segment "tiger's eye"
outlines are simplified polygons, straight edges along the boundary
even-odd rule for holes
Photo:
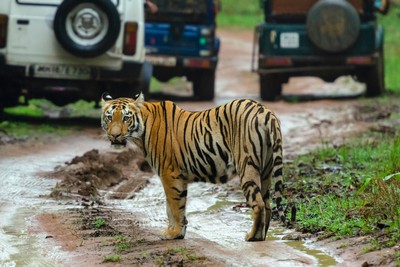
[[[123,119],[124,122],[126,122],[131,118],[128,116],[124,116]]]
[[[110,120],[112,120],[112,115],[107,115],[107,119]]]

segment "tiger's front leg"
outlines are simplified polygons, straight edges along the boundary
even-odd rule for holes
[[[187,188],[187,184],[177,179],[171,179],[173,178],[163,181],[164,190],[166,195],[166,208],[168,219],[168,228],[162,232],[161,238],[169,240],[172,239],[183,239],[185,235],[187,222],[185,214],[186,208]]]

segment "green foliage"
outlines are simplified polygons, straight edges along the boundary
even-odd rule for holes
[[[29,104],[25,106],[26,105],[17,106],[15,107],[5,108],[5,111],[10,114],[17,115],[22,116],[20,115],[26,116],[37,117],[41,117],[43,116],[43,112],[42,110],[37,104],[36,100],[33,100],[29,102]]]
[[[307,232],[324,232],[323,237],[338,236],[336,237],[352,236],[370,233],[371,229],[368,225],[368,221],[364,220],[358,215],[354,211],[364,206],[362,200],[354,197],[344,197],[333,194],[316,196],[304,202],[299,205],[299,214],[298,218],[299,222],[299,230]]]
[[[117,252],[122,252],[127,250],[132,247],[131,243],[129,242],[120,242],[122,243],[117,243],[115,248]]]
[[[247,1],[225,0],[221,0],[221,10],[217,16],[217,21],[218,27],[226,27],[243,28],[252,29],[263,20],[263,13],[261,9],[258,1]]]
[[[22,122],[12,121],[4,121],[0,123],[0,131],[4,132],[12,136],[23,139],[34,136],[40,136],[43,134],[64,134],[71,129],[63,126],[52,125],[46,124],[31,124]]]
[[[92,221],[92,223],[91,223],[95,229],[99,229],[107,225],[107,223],[105,219],[100,217]]]
[[[89,117],[98,118],[100,115],[99,109],[95,109],[95,101],[89,102],[83,100],[79,100],[73,103],[63,106],[58,106],[54,104],[50,101],[45,99],[30,99],[28,105],[22,105],[13,107],[5,108],[5,113],[16,116],[24,116],[37,118],[38,117],[45,117],[46,115],[44,111],[47,111],[49,113],[59,113],[62,111],[67,114],[68,117]]]
[[[385,52],[385,77],[386,87],[390,90],[395,92],[400,93],[400,77],[398,74],[400,63],[400,32],[398,26],[400,22],[399,16],[400,12],[400,5],[396,5],[393,3],[387,15],[378,15],[379,22],[383,25],[385,33]]]
[[[119,262],[121,261],[121,257],[118,255],[108,255],[103,258],[103,263],[112,262]]]
[[[338,148],[328,147],[298,158],[291,164],[285,167],[286,175],[293,180],[292,188],[303,197],[297,200],[298,214],[298,229],[307,232],[317,233],[321,231],[323,237],[330,236],[341,237],[368,234],[383,230],[388,237],[384,240],[378,240],[379,248],[392,246],[400,241],[400,136],[385,134],[369,134],[363,137]],[[371,249],[377,248],[376,244]]]

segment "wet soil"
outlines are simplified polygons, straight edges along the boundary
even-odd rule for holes
[[[115,150],[105,141],[99,128],[88,127],[77,131],[72,131],[66,136],[48,136],[18,140],[0,131],[0,160],[2,187],[0,191],[0,263],[6,266],[33,266],[66,266],[278,266],[389,266],[394,264],[388,256],[392,251],[361,252],[366,240],[361,237],[338,241],[326,240],[311,243],[312,238],[282,227],[277,222],[273,222],[268,241],[257,243],[244,242],[245,232],[251,224],[249,210],[245,204],[236,179],[224,186],[202,185],[191,187],[189,199],[201,199],[188,204],[189,229],[185,240],[162,241],[159,237],[159,232],[166,224],[164,196],[158,178],[154,176],[137,148],[130,144],[124,149]],[[327,144],[340,145],[351,137],[365,131],[392,131],[396,125],[388,124],[386,119],[394,112],[399,112],[398,106],[383,106],[374,101],[366,103],[358,99],[327,100],[293,103],[283,101],[266,104],[281,117],[284,139],[285,160]],[[252,32],[220,30],[223,44],[217,78],[216,98],[214,102],[179,102],[180,107],[190,110],[200,110],[209,108],[235,98],[248,97],[258,99],[258,77],[250,72]],[[307,239],[306,245],[303,241],[286,243],[280,239],[284,236],[291,240]],[[21,251],[25,245],[31,253],[20,253],[8,249],[6,245]],[[285,87],[291,94],[301,92],[301,87]],[[35,177],[35,182],[27,182],[29,174]],[[12,176],[16,183],[7,181]],[[44,256],[35,261],[39,254]],[[29,236],[35,236],[31,242]]]

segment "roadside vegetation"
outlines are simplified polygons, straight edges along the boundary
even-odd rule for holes
[[[327,146],[297,158],[286,165],[285,169],[290,191],[294,192],[298,209],[297,216],[297,229],[303,232],[317,233],[320,238],[334,237],[339,238],[367,235],[371,235],[371,250],[379,249],[385,247],[391,247],[400,243],[400,143],[399,128],[393,133],[368,133],[340,147]]]
[[[400,19],[400,4],[392,2],[388,15],[379,15],[379,22],[383,25],[385,33],[385,52],[385,78],[386,88],[389,90],[400,94],[400,75],[398,75],[398,72],[400,64],[400,33],[399,29]]]

